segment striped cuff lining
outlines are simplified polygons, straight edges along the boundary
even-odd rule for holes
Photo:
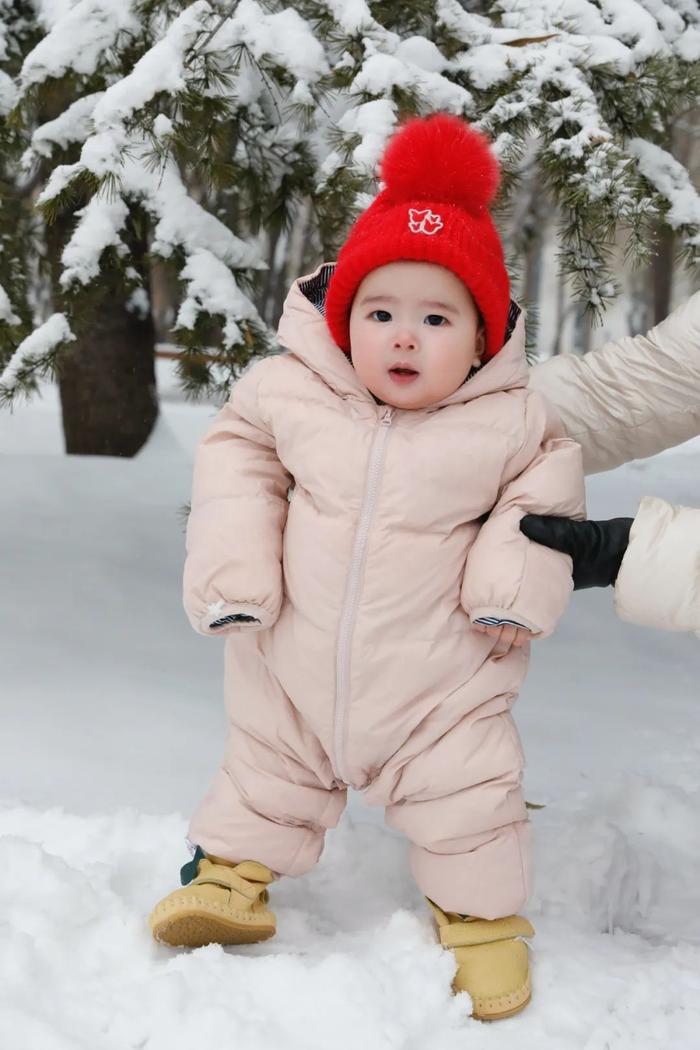
[[[214,629],[236,623],[262,623],[259,619],[246,614],[231,614],[214,621],[209,625],[210,629]]]
[[[501,626],[508,625],[520,628],[532,633],[531,628],[515,620],[506,618],[503,619],[495,617],[479,617],[472,622],[487,626]]]

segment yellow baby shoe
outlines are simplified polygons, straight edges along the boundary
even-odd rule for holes
[[[528,948],[522,937],[533,937],[535,932],[528,919],[515,915],[493,920],[471,918],[443,911],[428,899],[437,921],[439,935],[442,945],[453,952],[458,964],[453,984],[454,992],[467,991],[472,998],[474,1018],[485,1021],[499,1020],[516,1014],[530,1002],[531,994]]]
[[[276,933],[276,916],[267,906],[269,898],[267,886],[276,877],[270,869],[257,861],[245,861],[235,864],[208,856],[198,848],[194,861],[182,868],[182,880],[194,875],[189,884],[172,892],[158,903],[149,916],[149,925],[155,940],[174,946],[199,947],[210,943],[241,944],[264,941]]]

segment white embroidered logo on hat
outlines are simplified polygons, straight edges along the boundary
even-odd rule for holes
[[[409,207],[409,227],[412,233],[423,233],[428,235],[432,235],[442,228],[444,224],[440,215],[428,209],[420,210]]]

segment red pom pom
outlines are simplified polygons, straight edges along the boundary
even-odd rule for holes
[[[401,127],[389,141],[380,164],[380,172],[387,196],[394,200],[411,200],[420,199],[453,203],[474,212],[481,212],[494,200],[499,185],[500,175],[498,162],[485,135],[458,117],[447,114],[437,114],[427,118],[412,118]]]

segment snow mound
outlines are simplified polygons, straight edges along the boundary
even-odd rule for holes
[[[0,839],[5,860],[0,873],[0,892],[7,905],[0,944],[0,1044],[35,1050],[183,1050],[201,1044],[248,1050],[357,1050],[446,1050],[511,1047],[516,1031],[520,1050],[691,1047],[698,1030],[700,994],[700,927],[693,906],[700,868],[695,796],[672,787],[624,777],[604,794],[579,798],[536,812],[538,887],[529,910],[538,931],[532,951],[536,998],[525,1014],[492,1027],[470,1020],[468,996],[451,996],[452,956],[437,946],[429,914],[408,873],[406,841],[379,827],[346,820],[330,837],[320,865],[304,878],[282,880],[271,888],[280,931],[275,939],[260,945],[176,951],[152,942],[145,918],[155,901],[178,885],[178,867],[186,860],[184,820],[178,816],[147,816],[132,810],[87,817],[14,805],[0,809]]]

